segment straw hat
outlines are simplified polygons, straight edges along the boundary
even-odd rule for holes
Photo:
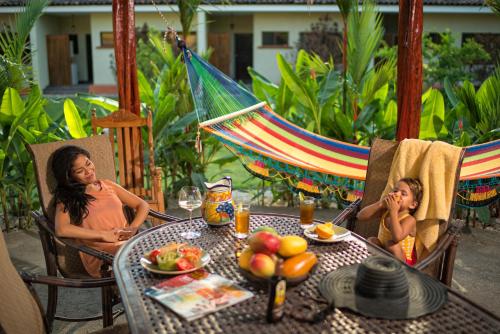
[[[399,261],[386,257],[374,256],[366,259],[363,263],[342,267],[326,275],[322,280],[319,287],[321,294],[331,303],[338,307],[345,307],[365,316],[388,319],[407,319],[414,318],[437,311],[447,300],[447,291],[444,285],[430,277],[412,268],[402,265]]]

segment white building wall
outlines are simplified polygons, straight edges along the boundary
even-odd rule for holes
[[[88,81],[88,70],[86,52],[87,54],[86,45],[86,40],[85,36],[90,33],[90,20],[88,15],[82,15],[74,15],[61,17],[59,21],[59,34],[76,34],[78,39],[78,54],[72,56],[72,62],[76,63],[78,67],[78,81]]]
[[[301,31],[309,31],[311,23],[317,22],[322,13],[244,13],[236,14],[226,13],[220,16],[213,11],[208,18],[208,34],[212,31],[245,32],[254,32],[254,68],[273,81],[278,82],[281,77],[276,62],[276,54],[281,53],[292,62],[296,53],[296,45]],[[424,18],[424,32],[436,32],[450,30],[456,37],[457,43],[461,43],[461,33],[500,33],[500,20],[493,14],[445,14],[425,13]],[[111,13],[95,13],[90,15],[88,28],[91,32],[94,76],[94,85],[112,85],[116,82],[110,66],[114,60],[113,49],[100,47],[100,32],[107,31],[112,31],[112,18]],[[45,14],[37,25],[36,30],[32,35],[36,38],[37,47],[40,51],[34,65],[42,87],[48,85],[48,71],[46,57],[45,34],[58,33],[54,29],[54,24]],[[263,31],[288,31],[290,48],[262,48],[262,35]],[[145,22],[159,30],[165,30],[165,24],[157,13],[136,12],[136,26],[141,27]],[[170,25],[181,31],[177,13],[170,13],[164,12]],[[85,72],[86,63],[79,58],[78,62],[81,79],[85,79]],[[340,13],[330,13],[335,21],[342,27]],[[85,41],[80,39],[81,54],[84,55]],[[195,16],[192,27],[194,31],[198,30]],[[0,21],[6,20],[7,15],[1,14]],[[231,31],[229,24],[234,21],[234,31]],[[82,31],[86,25],[82,22]],[[80,38],[84,39],[83,32]]]
[[[114,74],[111,69],[111,63],[114,63],[114,52],[113,48],[105,48],[101,47],[100,32],[112,32],[112,15],[107,13],[103,14],[91,14],[90,20],[92,45],[94,82],[94,85],[112,85],[116,84],[116,79]],[[166,31],[165,23],[157,13],[136,13],[135,22],[136,27],[142,27],[144,23],[147,23],[149,27],[152,27],[160,31]],[[176,14],[170,14],[164,13],[167,20],[170,25],[179,31],[181,30],[181,26]],[[195,24],[193,24],[193,28],[195,28]]]
[[[47,49],[47,35],[50,35],[59,33],[59,28],[58,21],[49,15],[43,15],[37,22],[30,34],[30,39],[32,47],[32,64],[35,81],[38,81],[40,88],[43,89],[49,85],[49,75]]]
[[[111,61],[114,60],[114,51],[112,47],[101,47],[100,32],[110,32],[113,30],[112,25],[112,15],[107,13],[105,14],[90,14],[90,26],[93,63],[93,73],[94,85],[112,85],[116,84],[116,78],[111,68]]]
[[[276,54],[281,53],[284,57],[290,61],[294,61],[297,51],[296,47],[299,40],[300,34],[302,32],[310,31],[311,23],[318,22],[319,18],[325,14],[309,13],[285,13],[281,14],[267,13],[254,14],[254,66],[255,70],[262,74],[271,81],[278,83],[281,78],[276,59]],[[274,48],[262,47],[262,32],[271,32],[273,31],[277,32],[284,31],[289,31],[289,48]],[[334,22],[338,22],[338,26],[341,27],[341,16],[337,13],[330,14]]]

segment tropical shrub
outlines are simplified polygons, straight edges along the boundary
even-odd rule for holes
[[[478,78],[478,74],[473,65],[479,62],[489,60],[490,56],[481,45],[472,39],[467,39],[461,46],[457,46],[455,39],[450,32],[445,32],[438,35],[437,41],[434,41],[429,34],[425,35],[423,40],[424,46],[423,50],[424,64],[424,81],[427,87],[432,86],[441,88],[444,84],[444,79],[447,78],[453,83],[464,82],[465,80],[476,82]]]
[[[23,9],[15,15],[12,24],[3,27],[3,34],[0,34],[0,174],[0,203],[4,226],[8,230],[12,227],[11,216],[22,217],[19,224],[21,228],[31,225],[30,209],[37,204],[34,188],[35,184],[32,163],[24,144],[46,140],[56,136],[51,134],[51,129],[52,122],[43,109],[46,101],[42,96],[39,87],[32,83],[32,76],[28,38],[30,32],[36,21],[42,14],[43,9],[48,5],[48,0],[28,1]]]
[[[151,53],[149,66],[138,69],[139,89],[142,103],[152,110],[153,117],[156,163],[164,170],[167,191],[175,193],[184,185],[192,183],[202,187],[202,182],[206,180],[205,174],[209,163],[218,163],[222,164],[235,158],[227,158],[218,159],[216,155],[222,144],[204,133],[200,133],[200,139],[203,144],[203,151],[199,154],[195,152],[197,119],[188,85],[186,69],[182,60],[182,54],[176,55],[171,45],[165,42],[160,34],[152,31],[149,35]],[[152,71],[152,76],[147,77],[142,71]],[[209,54],[205,55],[207,59]]]
[[[21,228],[31,226],[30,210],[37,205],[35,186],[36,185],[31,158],[25,147],[26,144],[51,141],[60,139],[53,131],[58,125],[53,123],[43,108],[46,103],[37,85],[32,87],[29,95],[22,97],[16,89],[8,87],[4,92],[0,107],[0,199],[3,215],[3,220],[7,230],[11,227],[9,213],[17,212],[17,216],[26,218],[26,224],[19,223]]]

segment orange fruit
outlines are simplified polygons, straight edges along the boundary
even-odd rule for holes
[[[306,240],[298,236],[292,235],[282,236],[279,252],[279,255],[283,257],[291,257],[302,253],[306,251],[308,246]]]
[[[321,240],[322,239],[328,239],[332,237],[334,233],[333,226],[333,224],[331,223],[328,223],[324,224],[316,225],[315,232]]]
[[[249,270],[250,268],[250,260],[254,253],[250,247],[246,247],[242,252],[238,260],[238,261],[240,268],[244,269],[245,270]]]

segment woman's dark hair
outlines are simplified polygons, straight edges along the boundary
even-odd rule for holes
[[[74,162],[79,155],[83,155],[90,159],[90,153],[84,149],[77,146],[68,145],[57,149],[52,155],[52,170],[56,180],[57,185],[54,191],[55,204],[60,203],[64,204],[64,212],[69,212],[71,224],[80,225],[82,221],[88,214],[88,210],[87,206],[89,202],[96,199],[92,196],[85,193],[86,185],[73,180],[71,175]]]

